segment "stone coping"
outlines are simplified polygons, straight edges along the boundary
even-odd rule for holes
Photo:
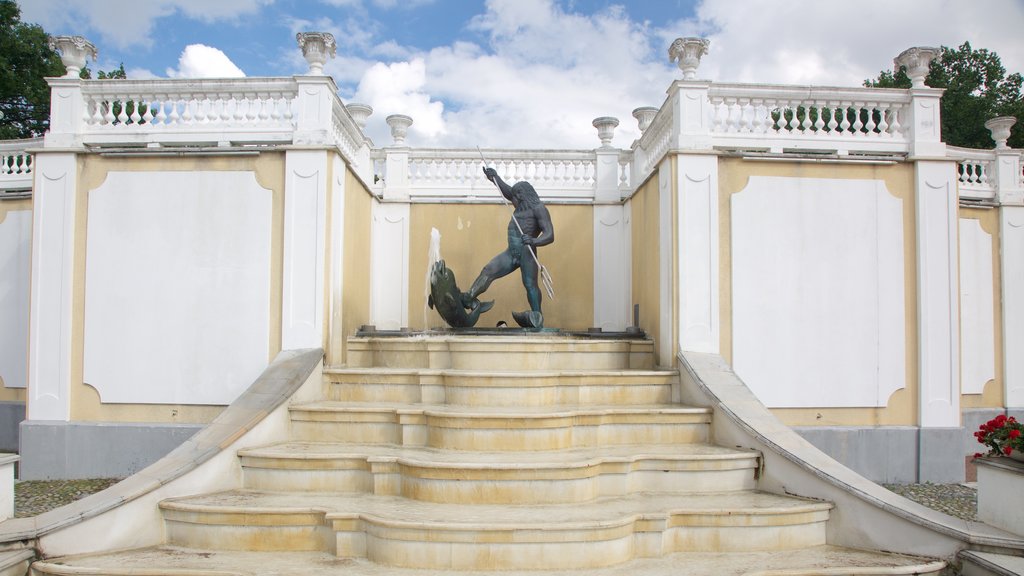
[[[741,432],[764,447],[765,452],[780,456],[820,480],[852,496],[864,504],[879,509],[932,532],[946,536],[969,545],[994,547],[999,549],[1017,551],[1024,550],[1024,538],[983,523],[961,520],[923,506],[898,495],[867,479],[839,463],[815,447],[771,414],[735,373],[723,357],[717,354],[684,351],[678,354],[682,370],[688,373],[703,395],[714,403],[715,418],[726,418],[739,428]],[[878,542],[878,549],[893,549],[892,543]]]
[[[15,518],[0,523],[0,543],[30,540],[96,516],[143,496],[190,472],[222,451],[254,427],[276,408],[288,401],[313,372],[323,357],[323,349],[283,350],[247,389],[209,424],[167,455],[141,471],[104,490],[72,503],[30,518]]]
[[[0,466],[17,462],[20,460],[20,455],[11,453],[0,453]]]
[[[998,457],[989,456],[977,458],[973,461],[976,465],[996,468],[1020,474],[1024,474],[1024,461],[1021,461],[1006,457]]]

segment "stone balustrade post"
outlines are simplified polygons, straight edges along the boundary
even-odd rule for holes
[[[995,150],[996,160],[994,164],[994,172],[991,176],[994,182],[998,201],[1002,205],[1024,205],[1024,191],[1021,180],[1021,151],[1009,148],[1007,142],[1012,128],[1016,122],[1016,118],[1011,116],[994,118],[984,123],[985,127],[991,131],[993,139],[996,145]]]
[[[99,53],[93,44],[82,36],[56,36],[49,39],[50,48],[59,52],[67,71],[64,77],[47,79],[51,92],[50,126],[45,136],[44,146],[51,148],[67,148],[76,147],[81,144],[80,134],[82,130],[85,111],[84,101],[82,97],[82,82],[78,75],[89,58],[96,59]]]
[[[915,157],[930,157],[934,158],[945,157],[946,145],[941,140],[941,124],[940,99],[945,90],[926,87],[925,81],[931,61],[940,54],[940,49],[929,47],[913,47],[904,51],[893,60],[895,69],[905,68],[912,82],[911,95],[911,103],[908,122],[908,138],[910,142],[910,156]]]
[[[294,143],[298,145],[329,145],[333,143],[332,123],[333,119],[333,106],[337,91],[337,87],[332,77],[328,76],[295,76],[295,80],[298,85],[298,92],[296,98],[296,110]]]
[[[401,200],[408,199],[410,190],[409,165],[409,148],[406,144],[407,129],[413,124],[413,119],[405,115],[395,114],[387,116],[386,121],[390,127],[393,140],[393,144],[386,148],[386,177],[383,194],[384,200]]]
[[[618,184],[619,178],[619,167],[618,162],[619,150],[611,146],[614,130],[619,124],[618,119],[611,117],[601,117],[594,120],[593,124],[598,130],[602,145],[595,150],[596,164],[595,179],[596,183],[595,192],[595,200],[600,203],[609,202],[617,202],[621,199]]]

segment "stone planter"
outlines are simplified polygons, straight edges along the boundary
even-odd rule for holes
[[[1020,512],[1024,507],[1024,461],[1018,460],[1023,456],[1019,453],[1014,453],[1015,457],[985,457],[976,459],[978,474],[978,519],[990,525],[1018,534],[1024,535],[1024,516]]]

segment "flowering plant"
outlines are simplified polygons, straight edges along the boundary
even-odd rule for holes
[[[1024,453],[1024,426],[1013,417],[1008,417],[1004,414],[1000,414],[980,427],[974,434],[979,443],[986,445],[989,449],[988,455],[998,456],[1009,455],[1015,451]],[[981,457],[982,453],[976,453],[974,457]]]

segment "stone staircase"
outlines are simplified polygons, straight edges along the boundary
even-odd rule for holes
[[[678,405],[678,374],[653,368],[653,342],[645,340],[519,334],[484,337],[427,336],[358,338],[349,341],[350,368],[325,370],[322,400],[291,406],[291,436],[279,443],[238,452],[245,488],[161,501],[167,545],[158,548],[35,562],[33,574],[219,574],[383,574],[572,572],[585,569],[597,574],[688,574],[802,573],[885,574],[937,573],[943,564],[916,558],[843,549],[825,545],[830,503],[756,491],[759,453],[709,444],[711,414],[708,409]]]

